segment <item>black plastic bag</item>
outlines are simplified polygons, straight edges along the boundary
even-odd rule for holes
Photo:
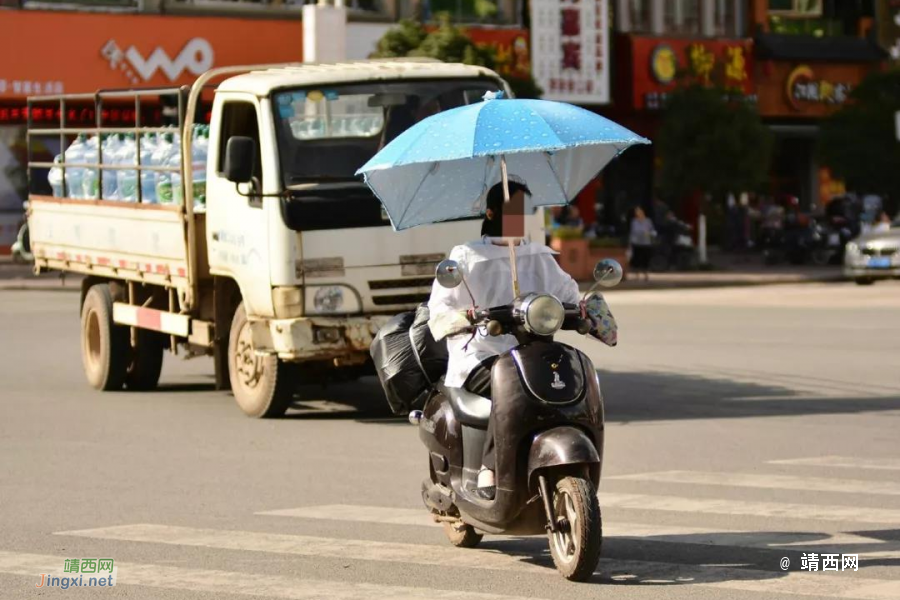
[[[447,349],[444,341],[438,342],[434,340],[428,327],[429,312],[426,305],[420,305],[417,310],[398,314],[378,331],[369,350],[390,407],[395,414],[406,414],[411,410],[422,406],[431,394],[439,378],[445,374],[447,366]]]

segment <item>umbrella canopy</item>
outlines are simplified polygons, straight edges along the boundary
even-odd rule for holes
[[[436,114],[418,123],[393,140],[358,171],[383,204],[396,230],[448,220],[484,215],[487,190],[502,180],[501,162],[505,162],[510,179],[526,183],[532,193],[526,200],[526,211],[533,211],[537,206],[565,205],[618,154],[633,144],[650,144],[648,140],[601,116],[570,104],[538,100],[485,99],[485,101]]]

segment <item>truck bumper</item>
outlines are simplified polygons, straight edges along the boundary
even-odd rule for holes
[[[299,362],[303,361],[337,359],[344,359],[350,364],[359,364],[367,359],[372,339],[380,327],[389,320],[390,316],[370,316],[368,317],[307,317],[284,319],[269,319],[251,320],[250,326],[254,348],[258,353],[275,354],[282,360]]]
[[[900,266],[895,266],[891,268],[886,268],[878,269],[854,266],[845,266],[843,270],[845,278],[855,279],[859,278],[880,279],[900,278]]]

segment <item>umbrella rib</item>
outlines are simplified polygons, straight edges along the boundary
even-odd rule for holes
[[[412,205],[419,192],[425,181],[431,173],[434,167],[434,161],[432,161],[432,166],[427,170],[417,186],[415,191],[404,209],[399,220],[399,222],[401,225],[404,220],[409,209]]]

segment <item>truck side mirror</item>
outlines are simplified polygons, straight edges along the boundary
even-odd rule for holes
[[[243,136],[232,136],[227,140],[224,168],[224,174],[227,180],[236,184],[247,183],[251,181],[255,170],[256,152],[256,143],[252,138]]]

